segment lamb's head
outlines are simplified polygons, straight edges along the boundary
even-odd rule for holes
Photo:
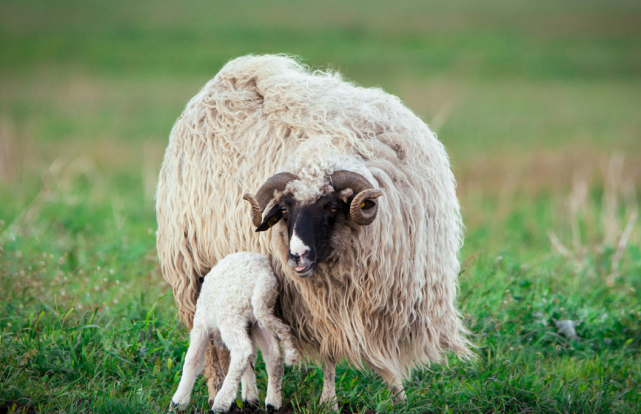
[[[312,201],[298,199],[295,193],[287,189],[288,184],[300,178],[290,173],[279,173],[268,179],[258,191],[255,197],[246,193],[244,197],[252,206],[252,219],[257,232],[265,231],[283,219],[288,231],[289,248],[287,260],[297,276],[305,278],[312,275],[315,265],[331,256],[333,249],[331,241],[337,225],[349,222],[362,226],[371,224],[375,220],[378,210],[377,198],[383,195],[382,191],[374,188],[362,175],[348,171],[337,171],[328,178],[328,190]],[[269,204],[273,204],[263,220],[262,213]]]

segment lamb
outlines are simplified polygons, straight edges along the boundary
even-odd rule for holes
[[[213,412],[228,412],[231,408],[242,376],[242,396],[245,407],[257,404],[258,398],[254,369],[255,349],[254,340],[261,349],[269,378],[265,403],[268,413],[277,410],[282,406],[281,387],[283,372],[283,364],[280,346],[275,336],[281,340],[285,349],[285,363],[292,364],[297,362],[297,353],[293,346],[288,326],[273,315],[271,310],[277,300],[278,282],[266,257],[258,254],[242,252],[229,255],[218,263],[205,277],[197,303],[193,326],[190,335],[190,345],[185,359],[182,378],[172,401],[171,408],[184,408],[189,402],[195,380],[202,370],[205,360],[205,352],[211,338],[218,345],[224,344],[231,351],[231,363],[222,387],[211,407]]]
[[[455,302],[460,265],[457,257],[462,241],[462,225],[453,176],[445,149],[429,127],[393,96],[378,89],[357,87],[331,72],[312,72],[286,56],[245,56],[230,62],[192,99],[172,129],[157,188],[157,248],[164,278],[171,284],[181,317],[190,327],[203,275],[229,252],[244,250],[267,255],[280,283],[278,314],[291,328],[294,345],[302,355],[325,364],[322,401],[335,401],[334,372],[337,361],[346,360],[358,368],[369,366],[383,377],[399,400],[404,399],[403,382],[413,367],[443,360],[449,350],[466,359],[473,355]],[[228,354],[223,348],[209,349],[207,367],[210,400],[216,395],[220,370],[217,360],[225,361]]]

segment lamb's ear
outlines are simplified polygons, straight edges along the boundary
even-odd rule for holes
[[[270,209],[262,223],[257,227],[255,231],[258,232],[266,231],[277,223],[283,217],[280,207],[280,205],[276,204]]]

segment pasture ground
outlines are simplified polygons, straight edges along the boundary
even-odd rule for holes
[[[332,67],[363,86],[379,86],[398,96],[436,130],[450,152],[467,231],[461,261],[459,305],[476,346],[477,360],[470,363],[455,359],[414,372],[406,383],[408,402],[392,407],[392,397],[376,374],[339,365],[336,390],[343,411],[398,413],[631,413],[641,411],[641,229],[637,219],[641,169],[641,3],[632,1],[525,1],[349,2],[250,1],[220,4],[207,1],[80,1],[2,0],[0,12],[0,413],[35,412],[94,413],[165,412],[179,379],[188,337],[177,319],[170,291],[159,271],[155,247],[154,186],[170,128],[189,98],[230,58],[250,53],[300,54],[311,67]],[[321,388],[321,369],[312,363],[285,372],[284,399],[293,413],[327,412],[317,404]],[[207,412],[206,388],[201,378],[196,384],[191,412]],[[563,332],[557,321],[576,320],[576,337]],[[258,363],[259,388],[265,393],[264,365]]]

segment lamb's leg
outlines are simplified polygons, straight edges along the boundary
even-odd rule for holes
[[[231,357],[229,369],[224,381],[222,387],[216,396],[212,408],[212,412],[227,412],[231,408],[235,398],[241,378],[254,352],[253,345],[246,330],[247,321],[241,318],[234,318],[224,319],[220,318],[218,322],[222,340],[230,351]]]
[[[253,354],[250,358],[241,380],[242,386],[242,390],[243,408],[253,407],[257,409],[258,403],[258,393],[256,385],[256,378],[254,368],[256,356],[256,349],[254,345],[252,345]]]
[[[335,411],[338,411],[338,405],[336,397],[335,388],[335,363],[326,361],[324,365],[324,370],[323,387],[321,396],[320,401],[322,403],[328,403],[330,408]]]
[[[400,373],[387,369],[373,368],[382,377],[384,381],[388,383],[391,391],[394,396],[394,404],[397,404],[406,400],[406,396],[404,390]]]
[[[205,359],[205,352],[210,339],[205,324],[200,324],[195,322],[192,330],[190,334],[190,344],[185,359],[181,381],[176,392],[172,398],[172,408],[179,407],[183,408],[190,402],[190,395],[195,381],[198,375],[202,372]]]
[[[260,326],[270,332],[276,335],[283,344],[285,352],[285,364],[292,365],[298,362],[298,354],[292,342],[291,331],[290,327],[273,315],[272,310],[276,300],[277,292],[270,287],[267,280],[259,280],[252,299],[253,313]]]
[[[266,369],[268,376],[268,384],[265,402],[266,409],[269,414],[280,409],[282,405],[282,398],[281,391],[283,372],[284,372],[281,348],[276,337],[266,329],[260,328],[257,323],[253,328],[254,336],[262,352],[263,359],[266,365]]]

